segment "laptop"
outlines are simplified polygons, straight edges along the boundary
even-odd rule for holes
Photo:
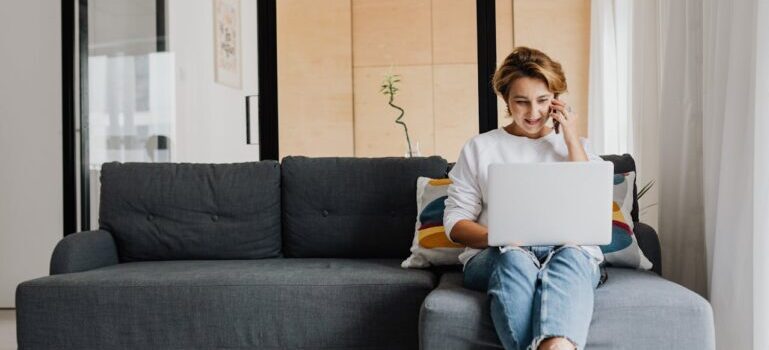
[[[489,165],[488,192],[488,246],[517,245],[521,246],[574,244],[579,245],[603,245],[611,243],[612,219],[613,162],[569,162],[494,164]]]

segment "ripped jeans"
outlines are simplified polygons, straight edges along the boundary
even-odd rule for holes
[[[544,339],[555,336],[565,337],[580,349],[584,348],[593,311],[594,293],[601,277],[597,260],[580,247],[571,245],[559,246],[541,246],[501,248],[492,246],[480,252],[466,263],[464,271],[464,287],[486,292],[490,297],[490,311],[494,326],[504,348],[510,350],[530,348],[535,350]]]

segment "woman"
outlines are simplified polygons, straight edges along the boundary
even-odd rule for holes
[[[593,310],[594,292],[600,281],[599,263],[604,259],[598,246],[572,246],[488,247],[486,198],[487,194],[488,165],[492,163],[577,161],[601,161],[599,157],[589,153],[577,133],[578,115],[565,103],[556,98],[568,88],[561,65],[540,51],[518,46],[505,60],[493,76],[493,85],[496,93],[506,102],[508,115],[513,119],[509,125],[474,137],[464,146],[456,163],[449,175],[453,182],[448,191],[444,221],[448,239],[467,247],[460,257],[464,267],[464,285],[468,288],[486,291],[490,297],[491,316],[498,336],[506,349],[572,349],[584,347]],[[549,118],[553,119],[553,128],[546,124]],[[542,208],[544,214],[548,208]]]

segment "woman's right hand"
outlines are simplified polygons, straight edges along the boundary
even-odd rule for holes
[[[468,247],[479,249],[484,249],[488,247],[488,229],[482,225],[470,220],[459,220],[453,227],[450,236],[453,241],[464,245]]]

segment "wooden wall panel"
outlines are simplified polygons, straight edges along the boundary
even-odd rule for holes
[[[434,103],[435,137],[435,153],[441,155],[451,162],[455,162],[463,145],[472,137],[478,134],[478,110],[477,75],[477,63],[468,64],[434,65]]]
[[[476,4],[474,0],[433,0],[432,8],[433,24],[433,96],[435,135],[435,153],[442,156],[451,162],[455,162],[463,145],[472,137],[478,134],[477,54],[477,35]]]
[[[432,41],[431,34],[431,0],[352,0],[352,22],[354,62],[354,67],[427,64],[432,63],[431,50]]]
[[[353,156],[353,130],[351,13],[350,0],[279,0],[277,4],[277,27],[279,120],[280,156],[293,155],[324,156]]]
[[[432,0],[432,15],[433,57],[432,64],[460,64],[477,63],[476,7],[475,0]]]

